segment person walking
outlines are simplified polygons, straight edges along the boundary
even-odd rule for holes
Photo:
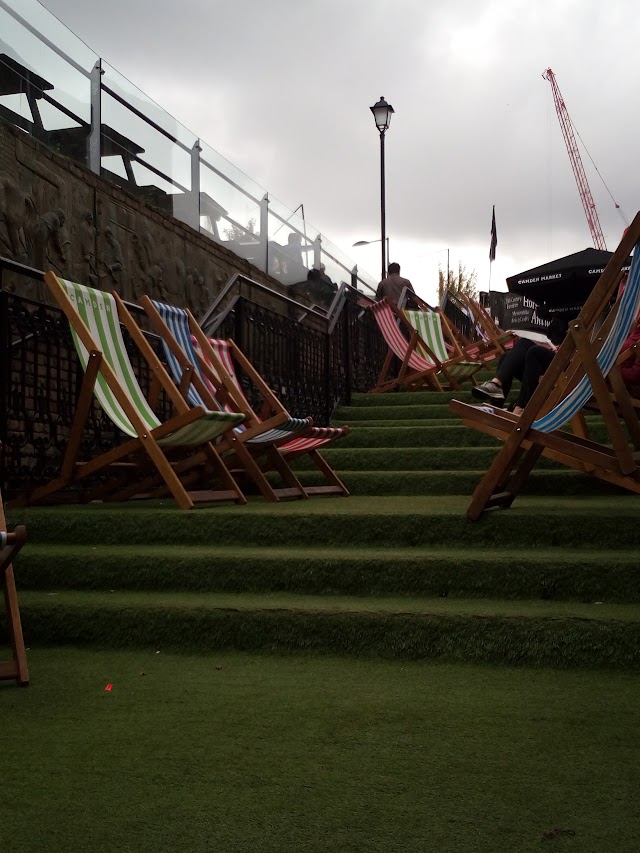
[[[379,284],[376,293],[376,302],[386,298],[396,306],[405,287],[412,293],[415,293],[412,283],[407,279],[400,276],[400,265],[394,262],[389,264],[387,277],[382,280]]]

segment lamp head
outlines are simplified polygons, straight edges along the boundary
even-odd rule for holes
[[[370,108],[374,116],[376,126],[382,135],[389,127],[391,116],[394,112],[393,107],[387,103],[383,96],[381,96],[380,100]]]

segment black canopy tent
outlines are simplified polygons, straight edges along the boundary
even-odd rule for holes
[[[592,248],[588,248],[582,251],[566,256],[510,277],[506,280],[509,291],[524,296],[533,301],[547,314],[572,315],[577,314],[595,285],[613,253]],[[625,269],[629,270],[630,258]]]

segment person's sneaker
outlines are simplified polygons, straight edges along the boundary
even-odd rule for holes
[[[505,399],[503,389],[499,384],[493,381],[488,381],[473,387],[472,386],[471,393],[474,398],[482,400],[489,400],[500,407],[503,404]]]

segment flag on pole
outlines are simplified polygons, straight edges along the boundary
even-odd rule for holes
[[[492,215],[491,234],[491,238],[489,256],[490,262],[494,261],[496,256],[497,236],[496,224],[495,215],[495,206],[494,204]]]

